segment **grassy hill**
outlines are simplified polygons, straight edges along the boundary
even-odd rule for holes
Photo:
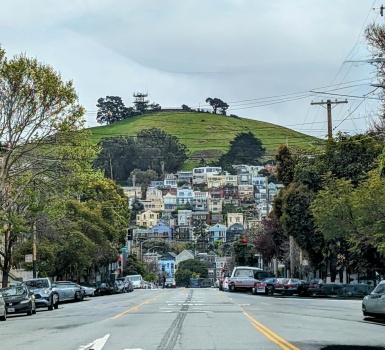
[[[264,122],[242,118],[233,118],[226,116],[207,113],[185,112],[159,112],[135,117],[110,125],[90,128],[92,135],[93,142],[97,143],[104,138],[122,135],[135,136],[139,130],[155,127],[163,130],[179,139],[181,143],[185,144],[189,150],[189,158],[190,162],[198,162],[201,158],[210,159],[215,159],[229,149],[230,143],[238,133],[251,131],[255,136],[261,140],[270,158],[273,158],[276,151],[280,145],[288,143],[289,145],[307,149],[314,145],[320,139],[297,132],[287,128]]]

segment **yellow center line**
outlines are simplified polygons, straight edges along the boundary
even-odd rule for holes
[[[246,312],[243,310],[244,315],[249,318],[249,319],[257,330],[259,331],[269,339],[280,347],[285,350],[301,350],[295,346],[279,336],[271,330],[257,321],[253,318]]]
[[[160,296],[164,294],[163,292],[162,294],[155,296],[155,297],[145,301],[144,302],[133,307],[109,319],[114,320],[132,311],[134,311],[138,309],[142,306],[148,304],[153,301],[160,297]]]

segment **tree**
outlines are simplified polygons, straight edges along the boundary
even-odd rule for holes
[[[242,132],[235,137],[230,143],[230,148],[228,152],[220,157],[218,163],[223,169],[228,170],[232,170],[232,164],[260,164],[262,158],[265,154],[266,149],[262,146],[262,142],[251,132]]]
[[[193,224],[193,233],[199,247],[203,252],[205,252],[207,248],[209,235],[208,226],[205,221],[206,220],[200,219],[194,219]]]
[[[189,259],[179,263],[178,268],[175,274],[175,278],[177,283],[185,283],[185,284],[189,283],[189,279],[195,274],[201,278],[207,278],[208,276],[208,270],[206,265],[205,262],[199,260],[193,259]]]
[[[217,110],[220,109],[221,113],[221,114],[226,115],[226,112],[229,107],[229,105],[221,100],[221,99],[216,98],[212,98],[208,97],[209,98],[206,98],[205,102],[210,104],[210,105],[213,109],[213,113],[216,114],[217,114]]]
[[[187,158],[187,147],[183,144],[181,144],[176,136],[171,135],[160,129],[154,128],[144,129],[138,132],[137,137],[137,161],[136,159],[137,168],[144,170],[151,169],[157,172],[157,174],[169,173],[173,173],[180,169]]]
[[[123,275],[134,275],[139,274],[143,276],[146,274],[146,271],[144,263],[138,260],[137,256],[135,254],[131,254],[127,256],[125,264],[123,267]]]
[[[136,185],[140,185],[145,184],[143,185],[148,185],[153,181],[157,180],[159,178],[158,177],[157,173],[153,170],[149,169],[145,171],[143,171],[139,169],[135,169],[130,173],[130,177],[127,181],[131,187],[132,186],[133,186],[134,181]],[[135,182],[134,180],[135,177]]]
[[[325,174],[329,171],[338,178],[350,179],[355,187],[356,186],[367,177],[367,173],[377,167],[375,160],[380,155],[382,146],[377,143],[374,139],[365,135],[357,135],[351,136],[340,133],[332,140],[328,140],[325,148],[325,152],[319,156],[320,168],[320,172]]]
[[[275,157],[278,164],[277,167],[277,180],[281,183],[288,187],[291,182],[293,182],[295,167],[297,163],[297,158],[286,145],[281,145],[278,149],[277,153]]]
[[[59,74],[53,68],[34,59],[21,55],[6,59],[4,50],[0,49],[0,138],[2,142],[0,176],[0,214],[1,228],[7,223],[9,230],[4,234],[9,237],[7,250],[0,252],[3,257],[2,269],[3,273],[3,285],[7,285],[9,271],[12,264],[12,248],[19,225],[8,221],[24,216],[28,207],[26,193],[33,183],[53,192],[57,190],[55,186],[77,168],[76,163],[88,161],[90,156],[95,156],[95,151],[84,143],[79,145],[79,138],[83,137],[84,133],[78,131],[82,128],[84,109],[79,105],[76,92],[71,81],[65,83]],[[18,202],[18,213],[13,212]]]
[[[101,124],[112,124],[114,123],[130,117],[134,108],[127,108],[122,101],[121,97],[115,96],[106,96],[106,98],[99,98],[96,106],[98,107],[97,116],[97,122]]]

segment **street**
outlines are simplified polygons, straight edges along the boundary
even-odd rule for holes
[[[9,315],[7,322],[0,322],[0,348],[6,350],[10,349],[25,350],[133,350],[168,350],[249,349],[328,349],[364,349],[355,345],[367,346],[365,349],[381,349],[385,342],[385,322],[381,321],[365,320],[362,315],[360,300],[315,299],[307,298],[254,296],[249,293],[225,293],[212,288],[192,289],[179,289],[136,290],[132,293],[90,298],[78,303],[65,303],[60,305],[58,310],[48,311],[40,308],[36,315],[29,316],[19,315]]]

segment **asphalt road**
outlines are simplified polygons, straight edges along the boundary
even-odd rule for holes
[[[383,349],[385,342],[385,322],[368,320],[362,317],[361,300],[311,299],[303,298],[254,296],[249,293],[228,293],[220,292],[216,289],[179,289],[136,290],[132,293],[90,298],[82,302],[60,304],[59,309],[50,311],[40,308],[35,316],[13,315],[5,322],[0,322],[0,350],[140,350],[186,350],[217,350],[283,349],[287,350],[306,349],[344,350]]]

